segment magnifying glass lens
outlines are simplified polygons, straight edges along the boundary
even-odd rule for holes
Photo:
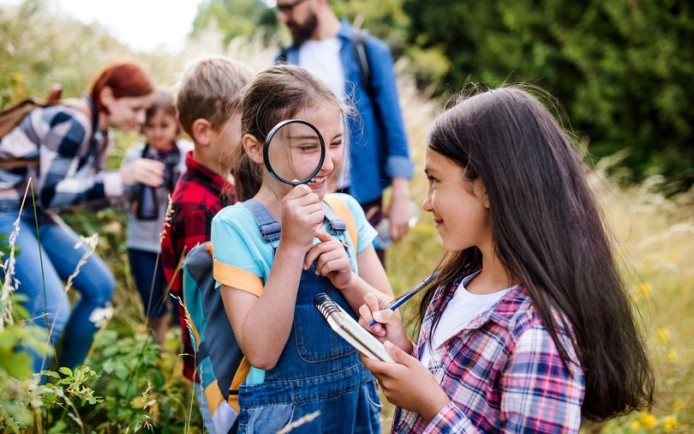
[[[324,149],[317,131],[309,125],[299,122],[290,122],[280,127],[270,139],[266,147],[267,153],[266,158],[276,177],[283,181],[294,185],[310,181],[321,166],[324,155]]]

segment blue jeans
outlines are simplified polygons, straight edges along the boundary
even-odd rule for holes
[[[108,307],[113,296],[115,285],[114,277],[105,263],[94,252],[89,256],[72,282],[72,286],[81,296],[71,311],[64,283],[75,270],[80,260],[89,249],[83,245],[77,246],[79,239],[72,230],[38,211],[38,237],[35,217],[32,209],[25,209],[20,222],[20,230],[16,242],[19,252],[16,257],[14,278],[18,283],[18,292],[26,296],[25,307],[34,323],[50,332],[50,343],[55,347],[62,335],[62,347],[56,350],[58,365],[73,368],[83,363],[88,353],[99,325],[99,313],[96,309]],[[0,233],[11,234],[19,210],[0,210]],[[48,368],[47,360],[34,354],[34,372]]]
[[[150,320],[161,318],[168,313],[168,285],[164,276],[162,264],[158,253],[151,252],[132,248],[128,248],[128,254],[131,274],[141,298],[146,318]],[[172,310],[177,313],[177,308]]]

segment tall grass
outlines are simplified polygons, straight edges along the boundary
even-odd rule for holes
[[[128,271],[123,214],[115,208],[94,214],[72,213],[64,218],[79,233],[99,233],[99,244],[95,251],[110,264],[118,283],[114,303],[114,316],[97,336],[87,363],[97,373],[94,379],[88,371],[71,373],[74,382],[92,388],[97,399],[81,388],[85,402],[72,403],[63,412],[45,398],[53,389],[35,389],[0,359],[0,432],[41,432],[62,426],[64,431],[129,432],[168,431],[200,432],[200,417],[189,409],[193,391],[181,374],[178,330],[172,331],[161,349],[151,343],[138,295]],[[694,192],[666,198],[658,192],[663,180],[655,177],[638,186],[621,188],[604,174],[611,163],[608,159],[599,162],[589,179],[604,209],[605,217],[614,234],[622,270],[640,318],[658,376],[656,403],[651,412],[629,415],[603,425],[586,425],[585,431],[614,433],[631,432],[694,432],[694,373],[691,368],[694,357],[694,269],[691,265],[694,254]],[[161,84],[172,86],[186,62],[208,54],[224,54],[237,58],[259,70],[271,64],[276,48],[263,46],[262,38],[238,38],[222,49],[222,37],[213,30],[190,42],[180,53],[133,53],[109,40],[100,29],[89,28],[27,10],[15,15],[0,9],[0,36],[9,43],[0,48],[0,104],[48,88],[51,81],[62,81],[69,97],[86,88],[88,77],[112,57],[135,56],[148,66]],[[389,278],[396,293],[401,294],[432,270],[442,255],[442,248],[429,216],[425,214],[404,240],[391,246],[387,256]],[[422,165],[426,132],[442,104],[417,91],[412,78],[399,71],[398,84],[416,174],[410,185],[412,199],[420,204],[427,188]],[[117,135],[110,166],[117,168],[123,152],[137,137]],[[384,432],[389,429],[393,407],[386,404],[383,414]],[[412,320],[417,302],[413,299],[404,309],[405,318]],[[15,355],[0,344],[0,354],[7,357]],[[4,333],[10,329],[11,319],[4,317]],[[12,327],[12,334],[26,333],[21,328]],[[406,64],[399,62],[396,69],[403,71]],[[3,291],[2,306],[8,306]],[[41,0],[28,3],[42,5]]]

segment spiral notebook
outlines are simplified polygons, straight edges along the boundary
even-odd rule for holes
[[[319,311],[333,330],[359,351],[368,357],[377,360],[385,362],[395,362],[392,358],[386,351],[382,343],[374,336],[366,330],[325,293],[318,293],[314,298],[314,304]]]

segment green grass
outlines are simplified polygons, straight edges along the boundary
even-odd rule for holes
[[[30,381],[14,378],[0,359],[0,432],[47,432],[49,428],[66,427],[62,432],[121,432],[149,432],[144,428],[148,422],[162,432],[200,432],[200,418],[191,408],[192,390],[182,375],[177,346],[179,336],[173,330],[161,352],[149,345],[139,298],[129,275],[124,236],[124,218],[120,211],[112,209],[95,214],[73,213],[65,218],[80,234],[87,236],[98,233],[100,238],[97,252],[110,264],[118,283],[114,301],[115,315],[103,332],[99,333],[87,364],[96,368],[97,380],[86,382],[104,401],[99,404],[76,405],[78,416],[63,409],[64,401],[42,398]],[[694,432],[694,344],[694,266],[694,192],[667,199],[658,193],[658,178],[653,178],[641,185],[623,188],[602,176],[609,161],[602,161],[590,178],[619,247],[619,258],[634,306],[638,310],[658,378],[655,406],[650,413],[628,415],[604,425],[585,425],[585,432],[627,433]],[[259,40],[234,40],[228,48],[219,50],[221,37],[211,32],[188,44],[180,53],[135,54],[109,42],[98,29],[71,31],[77,24],[61,22],[56,28],[53,17],[32,16],[28,19],[2,14],[0,28],[16,48],[13,53],[0,51],[0,97],[19,97],[46,90],[48,81],[59,80],[66,86],[67,96],[76,95],[88,85],[88,77],[110,58],[135,55],[152,70],[159,83],[169,85],[174,83],[185,62],[195,59],[203,53],[226,54],[245,61],[258,71],[271,63],[275,49],[263,46]],[[387,256],[389,277],[396,294],[404,292],[432,270],[442,255],[440,241],[428,215],[423,214],[419,222],[405,238],[390,249]],[[441,107],[440,103],[417,93],[411,77],[399,73],[399,86],[412,155],[416,164],[416,175],[411,184],[411,197],[419,205],[426,191],[422,157],[427,129]],[[109,161],[110,167],[117,167],[124,150],[135,138],[131,136],[115,135],[114,156]],[[19,341],[20,330],[6,324],[0,327],[0,343]],[[386,403],[383,411],[384,431],[389,428],[393,407]],[[404,310],[406,320],[412,319],[418,302],[413,299]],[[6,416],[20,416],[18,429],[12,430]],[[85,390],[74,396],[57,388],[76,401],[90,393]],[[81,418],[84,430],[74,421]],[[405,65],[399,62],[397,69],[402,72]],[[53,390],[41,389],[46,395]]]

